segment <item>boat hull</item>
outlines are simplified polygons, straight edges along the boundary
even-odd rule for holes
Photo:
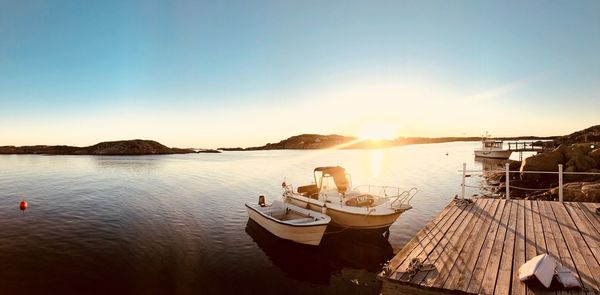
[[[271,219],[258,212],[257,210],[246,204],[246,208],[249,218],[279,238],[307,245],[319,245],[327,227],[327,224],[309,225],[294,225],[288,224]]]
[[[508,150],[495,151],[479,150],[475,150],[474,152],[476,157],[488,158],[501,159],[508,159],[512,153],[512,151]]]
[[[331,225],[340,228],[347,228],[359,230],[382,231],[386,231],[399,217],[405,210],[395,210],[388,214],[380,214],[376,213],[366,214],[359,214],[345,211],[331,207],[324,208],[321,204],[315,203],[296,197],[290,197],[288,200],[291,204],[314,211],[324,213],[331,217]]]
[[[371,230],[386,230],[398,219],[402,212],[396,212],[386,215],[368,215],[356,214],[342,211],[332,208],[327,208],[327,213],[332,219],[333,226],[346,227],[354,229]]]

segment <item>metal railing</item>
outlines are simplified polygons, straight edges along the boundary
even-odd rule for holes
[[[357,186],[352,189],[353,191],[357,191],[361,193],[374,194],[386,196],[395,196],[399,195],[404,192],[401,188],[392,186],[367,185],[361,185]]]
[[[562,202],[564,201],[564,184],[563,177],[565,174],[570,175],[595,175],[600,176],[600,172],[567,172],[563,171],[563,165],[558,163],[558,171],[519,171],[521,170],[513,171],[509,169],[510,164],[506,162],[504,170],[466,170],[466,163],[463,163],[463,169],[458,172],[462,172],[461,194],[461,198],[464,199],[465,195],[465,188],[470,186],[466,185],[466,181],[467,173],[505,173],[505,197],[507,200],[510,199],[510,173],[529,174],[557,174],[558,179],[559,201]],[[513,186],[513,188],[521,190],[541,191],[553,189],[555,187],[549,188],[525,188],[521,187]]]
[[[360,185],[353,188],[352,191],[358,192],[362,194],[369,194],[382,199],[386,199],[397,198],[394,202],[401,198],[402,203],[409,202],[413,198],[416,193],[417,189],[413,187],[407,190],[404,190],[398,187],[390,186],[366,185]]]
[[[412,188],[408,190],[403,192],[397,196],[395,200],[390,203],[390,208],[395,208],[394,205],[398,201],[400,205],[405,204],[409,204],[412,199],[416,194],[418,190],[416,187],[412,187]]]

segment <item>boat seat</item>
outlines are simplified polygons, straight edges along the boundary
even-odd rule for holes
[[[283,214],[283,210],[280,208],[271,208],[265,209],[264,208],[259,211],[262,212],[264,214],[268,215],[279,214]]]
[[[301,224],[306,223],[313,222],[316,220],[313,218],[308,217],[304,218],[288,220],[285,222],[292,224]]]

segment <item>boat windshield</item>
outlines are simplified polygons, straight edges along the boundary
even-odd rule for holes
[[[484,141],[483,143],[483,147],[488,148],[502,148],[503,146],[503,142],[501,141]]]
[[[335,189],[342,194],[346,192],[351,185],[350,177],[345,173],[345,169],[339,166],[333,167],[319,167],[314,170],[315,182],[319,188],[319,190],[331,190]]]

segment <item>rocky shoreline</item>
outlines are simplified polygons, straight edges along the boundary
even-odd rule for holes
[[[198,153],[192,149],[170,148],[163,145],[155,141],[135,139],[136,140],[129,140],[102,142],[95,145],[85,147],[81,147],[58,145],[50,146],[46,145],[26,146],[0,146],[0,154],[33,154],[56,155],[148,155],[171,154],[177,154]],[[210,152],[206,150],[197,152]],[[212,152],[219,152],[217,151],[209,151]]]
[[[522,173],[513,173],[510,177],[511,197],[529,199],[552,200],[558,200],[558,174],[526,173],[530,171],[558,172],[558,164],[563,165],[563,196],[565,201],[600,202],[600,175],[576,174],[580,172],[591,173],[600,173],[600,124],[554,140],[555,148],[554,150],[529,157],[520,162],[507,160],[511,171],[518,170]],[[503,194],[506,186],[506,177],[504,173],[492,173],[485,176],[487,184],[492,187],[492,191],[498,194]]]

